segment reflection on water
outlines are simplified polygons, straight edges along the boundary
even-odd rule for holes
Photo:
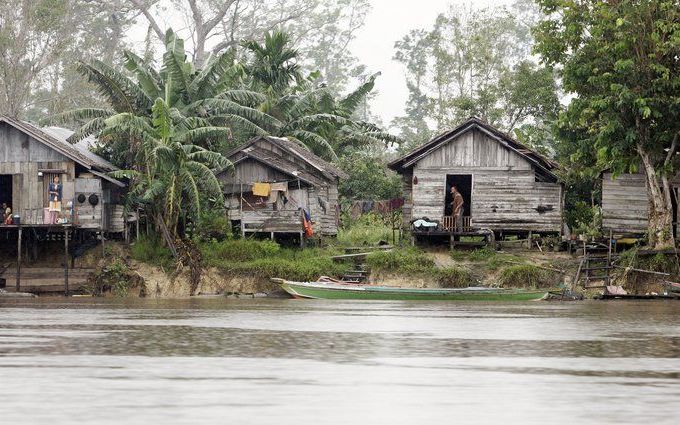
[[[199,424],[232,422],[241,424],[374,423],[605,423],[676,423],[680,394],[680,302],[489,303],[355,302],[334,301],[193,299],[176,301],[75,299],[56,299],[0,300],[0,423],[128,423]]]

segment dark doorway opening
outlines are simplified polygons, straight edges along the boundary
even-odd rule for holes
[[[471,203],[472,181],[472,175],[467,174],[463,175],[447,175],[446,178],[445,216],[452,216],[452,204],[451,187],[455,186],[458,191],[463,197],[464,202],[463,215],[465,217],[471,217]]]
[[[14,211],[12,188],[13,184],[12,183],[12,175],[0,175],[0,204],[5,203]],[[2,212],[4,215],[4,210]]]

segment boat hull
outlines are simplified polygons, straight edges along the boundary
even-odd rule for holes
[[[515,290],[488,288],[432,289],[406,288],[399,288],[379,286],[340,285],[310,282],[294,282],[282,280],[278,282],[284,291],[297,298],[325,299],[364,300],[411,300],[434,301],[524,301],[540,299],[545,296],[546,291]]]

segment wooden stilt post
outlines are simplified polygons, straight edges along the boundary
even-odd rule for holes
[[[140,223],[139,225],[140,219],[140,210],[141,209],[137,208],[136,223],[136,238],[139,239],[140,231]]]
[[[18,227],[17,246],[17,261],[16,284],[16,292],[20,292],[21,270],[22,236],[22,228],[20,223]]]
[[[64,225],[64,286],[65,290],[64,295],[67,296],[69,295],[68,266],[68,243],[69,229],[67,225]]]

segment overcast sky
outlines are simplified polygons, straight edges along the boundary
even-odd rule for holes
[[[379,93],[372,105],[373,112],[382,118],[384,124],[388,125],[394,117],[403,114],[404,106],[408,96],[405,80],[403,67],[398,63],[392,60],[394,53],[394,43],[413,29],[420,28],[429,28],[433,25],[437,15],[447,10],[449,5],[472,5],[480,7],[510,4],[510,0],[480,0],[476,1],[464,0],[371,0],[372,10],[367,19],[365,26],[360,31],[351,46],[352,51],[358,58],[360,62],[368,66],[372,72],[381,71],[382,73],[377,82],[376,87]]]

